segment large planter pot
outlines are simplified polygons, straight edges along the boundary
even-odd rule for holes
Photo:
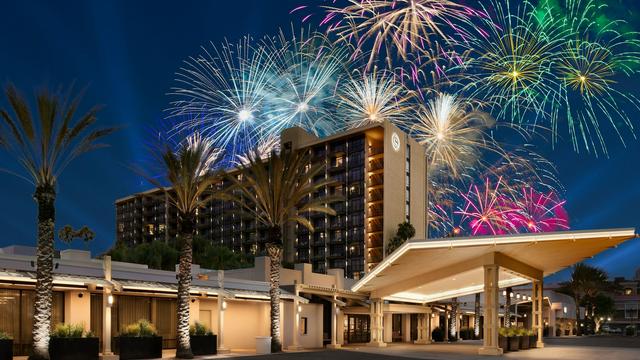
[[[51,336],[49,346],[49,354],[51,360],[99,360],[99,337],[74,338],[52,337]]]
[[[191,348],[193,355],[212,355],[217,354],[217,335],[191,335],[190,338],[190,342]]]
[[[117,353],[119,356],[120,360],[135,359],[145,359],[162,358],[162,336],[154,336],[152,337],[116,337],[116,341],[118,350]]]
[[[529,338],[529,348],[536,348],[537,346],[537,336],[535,335],[530,335]]]
[[[530,338],[527,334],[526,336],[518,336],[519,340],[519,349],[522,350],[526,350],[530,348]]]
[[[499,339],[498,346],[504,351],[502,352],[507,352],[509,351],[508,340],[510,338],[499,335]]]
[[[4,340],[0,340],[0,359],[12,359],[13,357],[13,340],[11,339],[2,339]]]
[[[508,345],[509,351],[518,351],[519,349],[519,336],[514,336],[512,337],[508,337]]]

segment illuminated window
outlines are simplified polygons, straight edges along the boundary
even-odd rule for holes
[[[147,234],[152,235],[154,235],[154,225],[152,224],[146,224],[145,229]]]
[[[633,293],[631,288],[625,288],[624,290],[624,294],[628,296],[632,295]]]
[[[160,224],[158,228],[159,233],[161,233],[161,234],[165,232],[165,228],[166,228],[165,224]]]

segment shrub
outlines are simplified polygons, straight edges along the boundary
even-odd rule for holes
[[[625,329],[625,335],[628,336],[634,336],[635,334],[635,327],[631,326],[627,326]]]
[[[128,325],[120,332],[120,336],[129,337],[152,337],[157,335],[157,332],[155,328],[149,321],[145,319],[141,319],[135,323]]]
[[[436,327],[432,332],[432,337],[433,341],[438,342],[443,342],[444,340],[444,329],[441,327]]]
[[[0,331],[0,340],[11,340],[12,338],[12,336],[7,333],[3,332]]]
[[[199,322],[195,322],[195,324],[190,327],[190,335],[194,336],[198,336],[213,335],[212,331],[209,329],[203,324]]]
[[[474,329],[472,328],[463,327],[460,331],[460,335],[461,339],[465,340],[469,340],[474,339]]]
[[[509,328],[501,327],[499,329],[499,335],[504,337],[508,337],[509,332]]]
[[[88,337],[89,334],[84,332],[84,326],[77,324],[69,324],[61,323],[57,325],[51,334],[51,337],[66,338],[75,338]]]

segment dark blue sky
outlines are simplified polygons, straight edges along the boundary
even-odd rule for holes
[[[112,147],[84,156],[72,164],[61,177],[57,203],[58,225],[70,224],[76,227],[87,225],[98,234],[91,247],[95,254],[111,247],[115,237],[115,219],[114,200],[149,187],[127,167],[144,159],[144,146],[149,130],[159,122],[168,103],[166,92],[172,86],[175,72],[186,57],[198,54],[200,46],[211,41],[218,43],[226,38],[233,41],[248,33],[257,37],[276,32],[280,26],[288,28],[297,17],[289,15],[289,10],[306,1],[258,0],[212,1],[70,1],[52,3],[47,1],[7,1],[0,4],[0,83],[12,81],[28,95],[39,85],[55,86],[73,81],[80,87],[88,86],[83,105],[104,104],[105,108],[99,115],[100,124],[126,126],[109,140]],[[610,140],[610,159],[598,159],[586,154],[578,155],[565,143],[553,150],[545,143],[538,150],[556,164],[567,191],[568,209],[573,229],[639,227],[638,206],[640,199],[639,176],[640,140],[635,140],[625,148]],[[12,244],[35,245],[35,203],[31,200],[32,186],[17,178],[0,172],[0,189],[3,199],[0,203],[0,247]],[[630,275],[640,264],[640,241],[634,240],[598,256],[590,262],[604,267],[613,275]],[[0,167],[10,166],[12,160],[2,153]],[[640,90],[636,86],[628,89],[636,93]],[[631,117],[638,121],[637,113]]]

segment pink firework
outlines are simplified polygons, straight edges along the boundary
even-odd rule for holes
[[[504,193],[502,178],[499,178],[494,187],[488,178],[485,182],[484,188],[480,188],[476,185],[471,185],[467,193],[460,194],[464,201],[464,206],[454,213],[463,216],[463,223],[467,223],[471,231],[471,235],[495,235],[513,233],[518,232],[517,225],[512,220],[512,214],[518,210],[510,206],[510,202]]]
[[[559,199],[553,192],[546,193],[540,193],[530,187],[523,187],[518,197],[514,199],[514,211],[509,214],[511,221],[515,224],[521,232],[547,232],[565,230],[569,229],[568,215],[564,207],[566,200]]]

